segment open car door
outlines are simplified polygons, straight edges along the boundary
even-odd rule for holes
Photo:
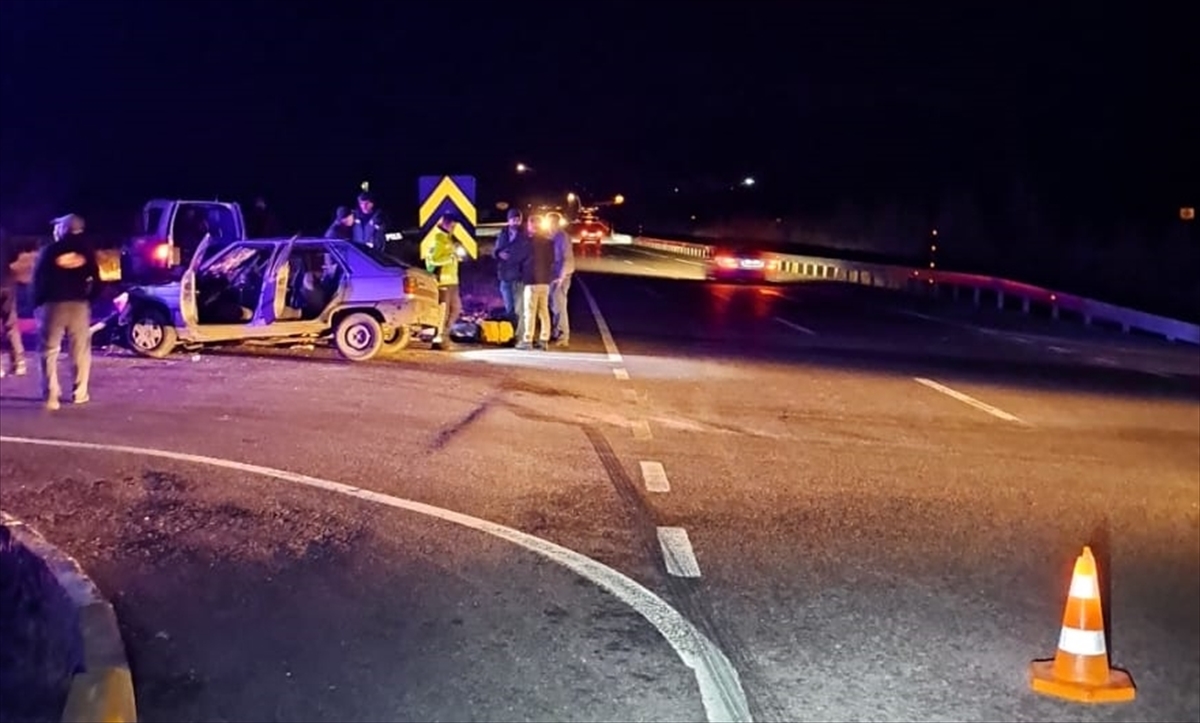
[[[187,326],[194,326],[198,324],[198,308],[196,294],[196,284],[199,266],[207,254],[212,240],[210,235],[205,235],[198,245],[194,254],[181,278],[179,308],[182,321]]]
[[[286,300],[289,281],[289,263],[296,236],[276,248],[264,277],[258,304],[251,322],[251,326],[266,326],[272,324],[279,318],[283,305]]]

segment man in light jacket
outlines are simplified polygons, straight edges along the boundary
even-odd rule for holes
[[[560,228],[554,234],[552,240],[554,251],[554,271],[550,291],[550,302],[552,318],[552,336],[555,346],[565,348],[569,346],[570,329],[568,309],[568,297],[575,266],[575,261],[572,242],[566,232]]]

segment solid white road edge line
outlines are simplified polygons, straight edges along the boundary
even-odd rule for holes
[[[623,359],[616,344],[607,322],[602,314],[596,301],[583,279],[579,279],[579,284],[596,322],[602,341],[610,362],[621,363]]]
[[[666,493],[670,491],[670,484],[663,465],[659,462],[653,461],[640,461],[640,465],[645,487],[649,492],[662,493]]]
[[[795,323],[781,317],[775,316],[774,320],[779,323],[796,331],[812,336],[816,336],[816,332],[808,328]]]
[[[915,381],[921,384],[994,416],[1007,421],[1024,424],[1021,419],[998,408],[985,403],[970,396],[934,381],[926,378],[914,377]]]
[[[87,450],[152,457],[237,471],[319,489],[431,517],[478,531],[509,542],[563,566],[610,593],[633,609],[655,627],[677,653],[683,663],[694,672],[708,721],[739,723],[753,721],[737,671],[719,648],[662,598],[622,573],[580,553],[513,528],[443,508],[294,472],[219,458],[151,448],[61,440],[0,435],[0,443]]]
[[[657,527],[657,534],[668,573],[674,577],[701,578],[701,572],[686,530],[680,527]]]

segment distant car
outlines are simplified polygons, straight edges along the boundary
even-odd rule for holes
[[[767,272],[773,268],[773,263],[763,253],[747,248],[717,248],[706,264],[706,276],[707,280],[762,283],[767,281]]]
[[[608,226],[601,220],[594,218],[578,219],[567,226],[567,232],[573,243],[578,244],[582,251],[599,250],[605,239],[611,234]]]
[[[341,240],[309,238],[239,240],[218,248],[208,237],[200,243],[179,282],[133,287],[118,299],[119,321],[130,349],[146,357],[162,358],[178,346],[192,347],[223,343],[265,343],[331,341],[344,358],[364,362],[379,354],[400,351],[416,336],[431,335],[439,325],[438,291],[435,276],[378,251]]]

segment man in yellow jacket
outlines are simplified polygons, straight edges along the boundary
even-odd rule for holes
[[[453,214],[447,213],[442,216],[430,237],[423,245],[422,256],[428,270],[437,276],[439,288],[439,300],[442,313],[442,322],[434,342],[435,348],[450,350],[453,346],[449,336],[450,326],[459,319],[462,310],[458,275],[459,257],[454,234],[457,221]]]

